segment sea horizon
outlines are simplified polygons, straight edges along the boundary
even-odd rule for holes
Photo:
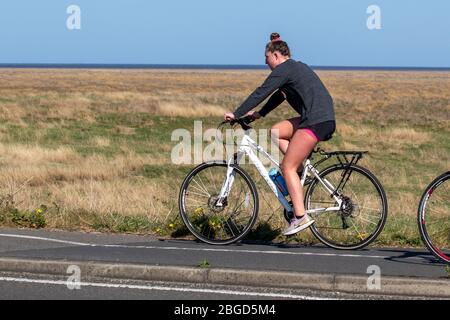
[[[0,68],[18,68],[38,68],[49,69],[53,68],[62,69],[185,69],[183,70],[194,69],[204,70],[208,69],[227,70],[266,70],[269,68],[265,65],[239,65],[217,64],[206,64],[202,65],[198,64],[108,64],[86,63],[0,63]],[[335,70],[350,71],[354,70],[367,71],[450,71],[450,67],[421,67],[411,66],[407,67],[401,66],[317,66],[311,65],[311,68],[315,70]]]

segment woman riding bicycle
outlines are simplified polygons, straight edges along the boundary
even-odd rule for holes
[[[249,96],[234,113],[228,112],[223,115],[226,121],[234,120],[248,114],[255,119],[266,116],[270,112],[286,100],[300,116],[288,119],[275,124],[271,129],[271,135],[284,155],[281,168],[294,208],[294,214],[289,226],[282,234],[291,235],[307,228],[314,222],[305,212],[304,203],[304,194],[298,172],[301,172],[303,162],[313,150],[319,141],[326,141],[330,139],[335,130],[335,117],[332,98],[319,77],[304,63],[291,59],[290,50],[286,42],[281,40],[279,33],[271,33],[271,41],[266,45],[265,56],[266,63],[272,71],[264,83]],[[270,94],[271,96],[267,102],[258,112],[250,111],[266,99]]]

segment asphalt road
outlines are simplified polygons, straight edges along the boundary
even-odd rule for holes
[[[213,246],[189,240],[159,239],[151,236],[119,235],[41,230],[22,230],[1,228],[0,233],[0,258],[24,259],[41,261],[96,262],[137,265],[195,267],[207,262],[210,268],[235,269],[250,271],[298,272],[303,273],[370,276],[374,266],[380,269],[380,276],[385,276],[412,279],[449,280],[444,265],[440,263],[425,249],[368,248],[356,251],[339,251],[320,246],[301,246],[297,245],[241,243],[227,246]],[[224,284],[216,285],[209,283],[171,283],[121,279],[81,278],[81,288],[72,290],[67,285],[69,275],[29,274],[0,271],[0,299],[107,299],[194,300],[234,300],[293,299],[298,300],[331,299],[394,299],[389,296],[317,291],[297,288],[270,288],[242,287]],[[393,298],[409,298],[397,296]]]
[[[0,257],[60,260],[115,262],[139,264],[196,267],[204,261],[209,263],[210,267],[231,268],[250,270],[268,270],[323,273],[369,275],[371,266],[378,266],[383,276],[420,277],[439,279],[448,277],[443,264],[438,262],[426,249],[412,249],[368,248],[356,251],[339,251],[319,246],[309,247],[296,245],[243,243],[225,246],[213,246],[188,240],[162,240],[148,236],[91,234],[87,233],[34,230],[0,229]]]
[[[68,281],[68,277],[58,276],[0,272],[0,300],[7,300],[143,300],[188,300],[192,301],[213,300],[221,301],[234,300],[369,300],[416,299],[419,297],[356,294],[299,289],[252,287],[199,284],[165,282],[120,280],[93,278],[85,278],[77,287]],[[422,300],[428,297],[421,297]]]

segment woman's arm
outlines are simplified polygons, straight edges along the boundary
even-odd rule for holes
[[[281,66],[274,69],[273,71],[260,87],[257,88],[241,105],[234,113],[235,117],[239,118],[245,115],[249,111],[254,108],[262,102],[271,94],[282,86],[287,82],[287,77],[281,67]]]
[[[283,92],[281,90],[277,90],[269,99],[267,102],[261,109],[258,113],[263,117],[264,117],[278,106],[285,100],[285,96]]]

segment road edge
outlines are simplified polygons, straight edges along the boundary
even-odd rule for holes
[[[44,260],[5,258],[0,258],[0,272],[19,272],[43,275],[71,276],[67,271],[69,266],[76,265],[81,269],[81,277],[87,277],[126,280],[159,281],[229,285],[299,289],[306,289],[360,294],[427,297],[444,298],[450,298],[450,279],[433,279],[405,277],[382,276],[379,288],[372,289],[367,285],[369,276],[275,271],[264,271],[216,268],[187,267],[152,265],[126,264],[119,264],[107,262],[96,262],[57,260]]]

